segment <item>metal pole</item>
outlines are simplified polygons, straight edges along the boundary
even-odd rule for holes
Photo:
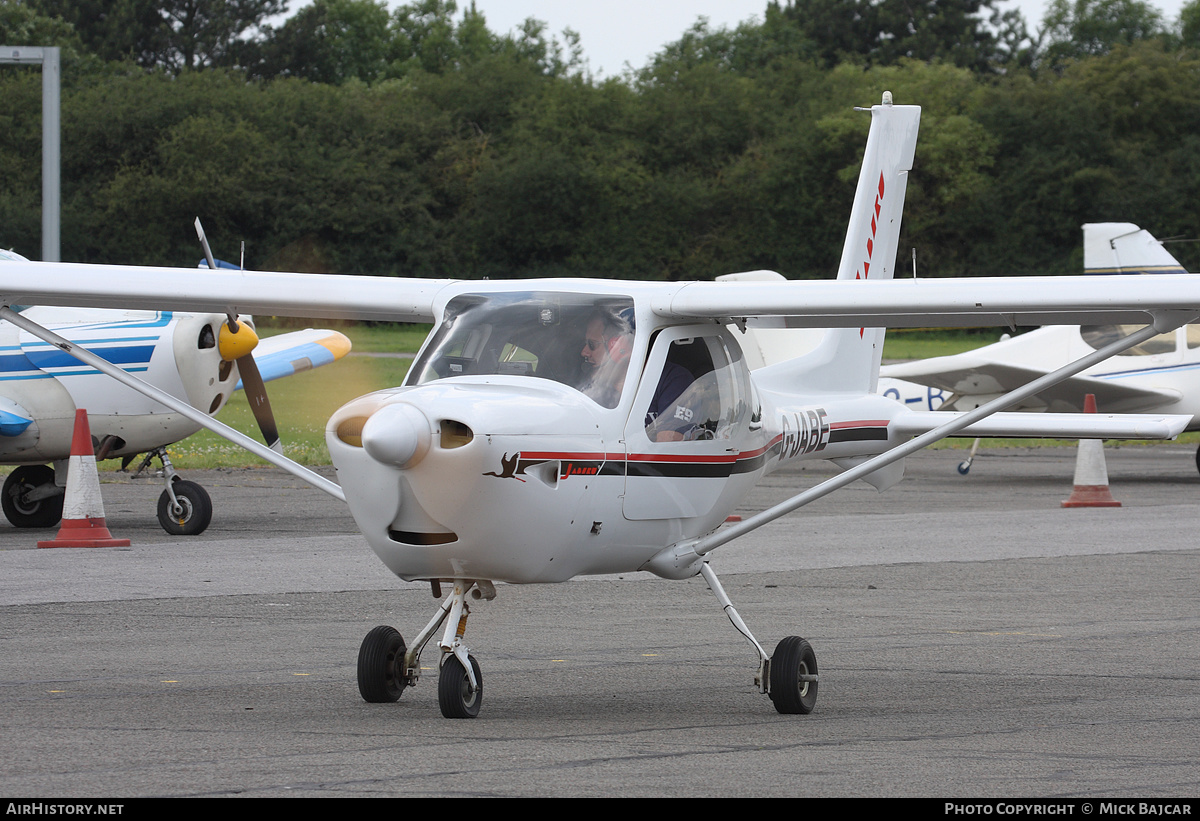
[[[42,208],[42,260],[49,262],[61,261],[60,225],[61,197],[61,114],[60,48],[47,46],[43,51],[42,77],[43,93]]]
[[[60,48],[54,47],[0,46],[0,64],[30,65],[39,63],[42,68],[43,99],[42,160],[42,262],[61,262],[60,222],[61,202],[61,71]]]

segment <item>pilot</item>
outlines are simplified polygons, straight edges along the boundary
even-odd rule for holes
[[[621,313],[598,312],[589,319],[581,352],[584,377],[580,390],[605,408],[614,408],[618,404],[629,363],[633,338],[630,321]],[[646,416],[647,433],[655,442],[683,441],[700,421],[695,408],[681,398],[693,381],[692,375],[686,368],[667,360]]]
[[[621,315],[608,312],[597,312],[589,319],[581,352],[583,377],[580,390],[603,407],[614,408],[618,404],[629,363],[629,358],[632,348],[632,328],[628,320]]]

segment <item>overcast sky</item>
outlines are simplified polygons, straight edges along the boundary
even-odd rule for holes
[[[636,68],[642,67],[666,44],[675,41],[702,16],[708,18],[711,28],[732,27],[752,17],[762,18],[767,0],[475,0],[477,8],[484,14],[490,30],[499,34],[507,33],[530,16],[546,22],[550,33],[558,35],[567,27],[580,33],[584,54],[594,74],[605,77],[620,74],[627,62]],[[1040,27],[1046,4],[1045,0],[1006,0],[1000,8],[1019,8],[1032,31]],[[1151,0],[1169,22],[1176,19],[1185,0]],[[293,12],[305,5],[294,0],[291,5]],[[458,0],[460,11],[471,0]],[[391,6],[402,4],[393,0]]]

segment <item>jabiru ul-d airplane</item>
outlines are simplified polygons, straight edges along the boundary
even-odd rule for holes
[[[869,107],[870,130],[838,273],[835,281],[642,282],[571,279],[477,281],[220,271],[40,263],[0,264],[0,301],[259,313],[435,323],[402,386],[354,399],[331,416],[325,434],[340,484],[323,489],[345,499],[368,544],[388,568],[403,580],[428,584],[443,599],[431,619],[409,642],[388,624],[369,631],[358,650],[358,685],[367,702],[393,702],[420,678],[419,654],[434,639],[441,653],[437,689],[443,716],[474,718],[484,699],[482,671],[466,640],[467,615],[497,593],[495,583],[557,583],[583,575],[648,572],[670,580],[703,575],[727,616],[757,652],[756,684],[780,713],[809,713],[820,685],[815,654],[808,640],[790,635],[768,653],[749,630],[713,571],[714,550],[861,477],[884,489],[902,478],[903,457],[945,436],[1173,437],[1191,417],[1175,415],[997,413],[1000,408],[1200,315],[1200,286],[1183,277],[1024,277],[1016,279],[892,280],[905,190],[916,147],[920,107],[895,104],[886,92],[882,104]],[[1101,322],[1139,323],[1139,329],[994,402],[966,413],[918,412],[875,393],[884,328]],[[743,522],[721,526],[752,484],[780,466],[813,459],[831,460],[842,472]],[[739,344],[740,329],[761,321],[795,328],[830,328],[812,353],[751,372]],[[301,477],[305,470],[273,454],[275,463]],[[27,322],[29,333],[53,336]],[[7,307],[0,316],[21,319]]]
[[[940,410],[970,411],[1126,334],[1131,328],[1117,323],[1090,324],[1046,326],[963,353],[883,366],[880,374],[887,382],[881,392],[910,403],[932,402]],[[1081,412],[1086,394],[1094,395],[1097,407],[1106,411],[1181,414],[1192,418],[1185,430],[1200,430],[1200,325],[1189,324],[1160,334],[1074,376],[1033,393],[1009,409],[1030,412]],[[1194,279],[1150,232],[1130,223],[1093,223],[1083,225],[1085,275],[1174,275]],[[975,448],[958,469],[963,475],[970,471]],[[1196,466],[1200,470],[1200,449],[1196,450]]]
[[[203,486],[183,479],[174,469],[166,448],[202,429],[202,425],[121,384],[12,323],[0,320],[0,464],[15,465],[0,488],[0,506],[11,525],[24,528],[54,527],[61,519],[76,408],[87,409],[98,459],[121,458],[127,463],[145,453],[139,471],[158,458],[166,484],[157,504],[160,526],[173,535],[198,535],[208,527],[214,508]],[[279,436],[263,383],[333,362],[350,351],[350,341],[338,331],[309,329],[258,339],[251,323],[244,320],[234,334],[225,315],[147,310],[12,305],[23,318],[49,328],[75,344],[89,347],[106,361],[215,416],[237,389],[245,389],[267,443],[278,449]],[[14,252],[0,250],[0,261],[29,262]]]

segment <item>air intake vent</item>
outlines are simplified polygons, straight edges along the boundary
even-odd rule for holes
[[[471,442],[473,438],[473,432],[466,424],[453,420],[441,420],[440,425],[440,446],[444,449],[451,449],[461,447]]]

